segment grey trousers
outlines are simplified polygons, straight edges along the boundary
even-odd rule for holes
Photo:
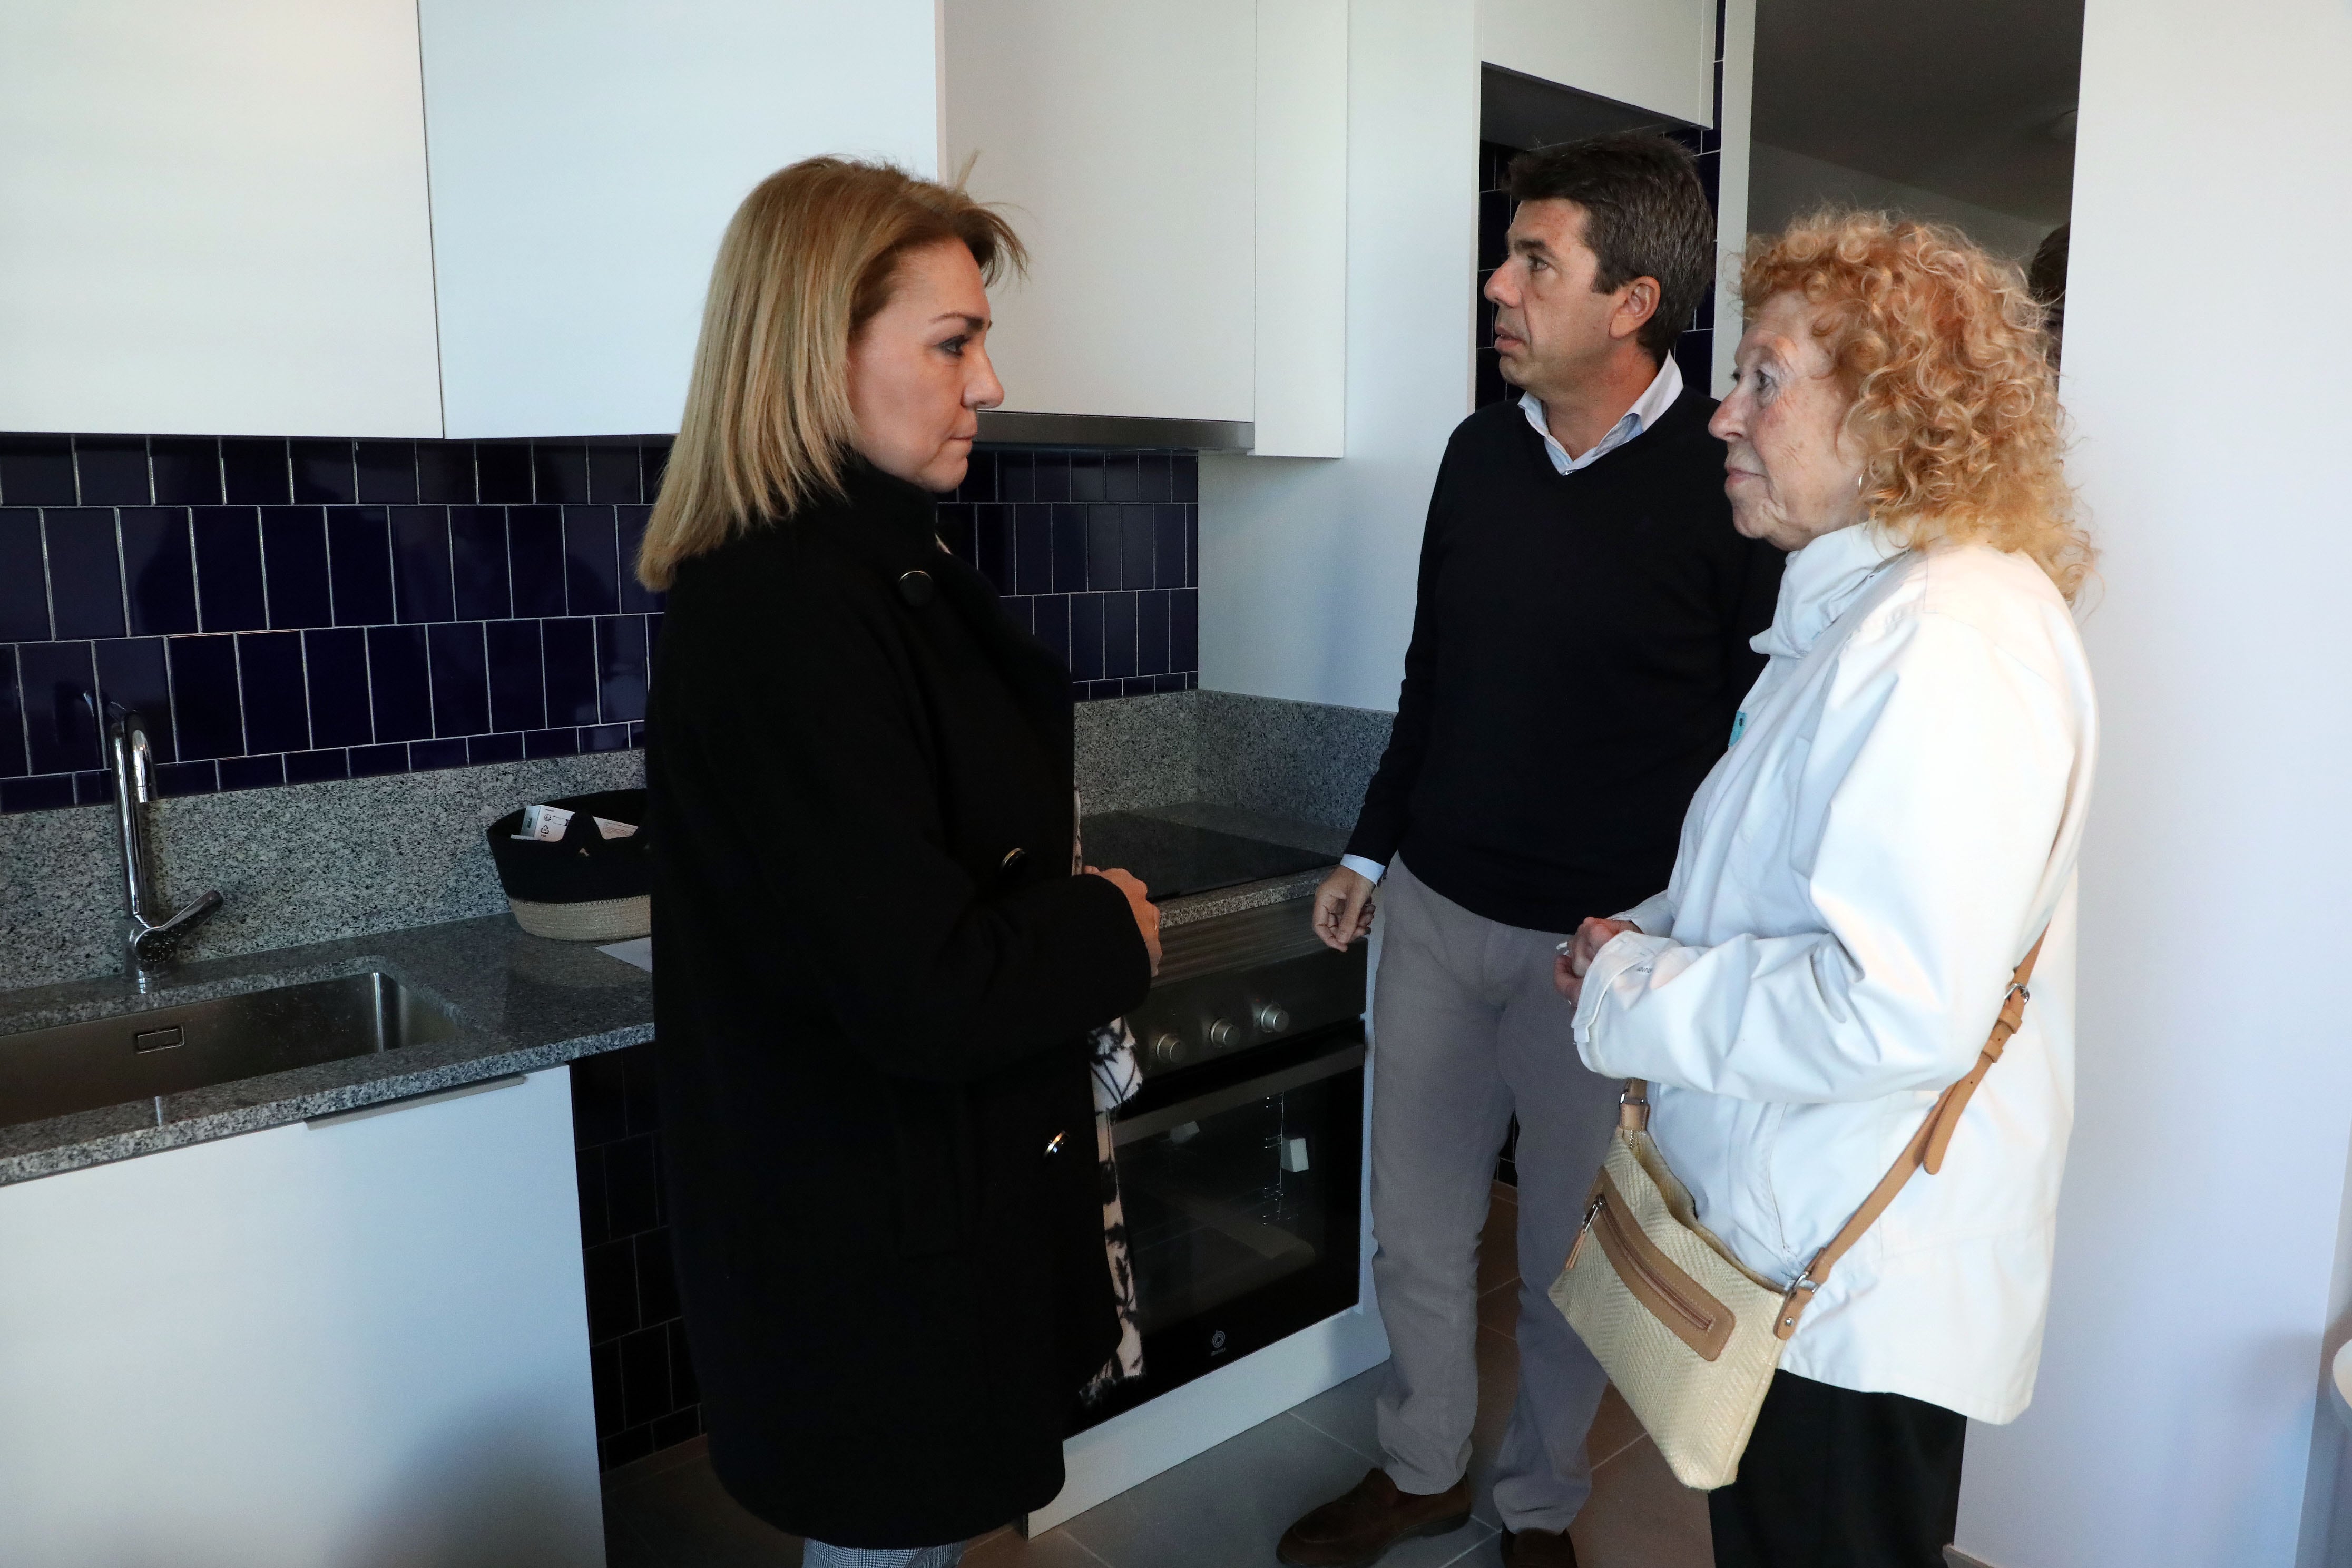
[[[1371,1129],[1373,1278],[1392,1353],[1378,1407],[1378,1430],[1391,1479],[1408,1493],[1447,1489],[1467,1471],[1479,1390],[1475,1365],[1477,1254],[1496,1160],[1514,1111],[1518,1116],[1518,1391],[1496,1468],[1493,1493],[1508,1529],[1565,1530],[1592,1489],[1584,1437],[1607,1383],[1602,1369],[1545,1295],[1566,1257],[1614,1121],[1619,1084],[1582,1067],[1571,1034],[1572,1009],[1550,982],[1558,934],[1510,927],[1475,914],[1430,889],[1393,859],[1380,891],[1381,950],[1374,999]]]

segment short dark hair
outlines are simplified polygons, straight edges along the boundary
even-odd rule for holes
[[[1638,334],[1638,341],[1662,365],[1714,281],[1716,219],[1688,150],[1656,132],[1633,132],[1593,137],[1520,154],[1508,167],[1508,193],[1514,203],[1559,199],[1576,204],[1586,213],[1583,240],[1598,259],[1595,291],[1612,293],[1637,277],[1652,277],[1660,286],[1660,304]]]

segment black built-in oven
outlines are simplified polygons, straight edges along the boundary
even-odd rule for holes
[[[1344,1026],[1198,1076],[1196,1082],[1149,1086],[1114,1126],[1115,1148],[1143,1333],[1145,1373],[1082,1413],[1077,1427],[1092,1426],[1355,1305],[1359,1298],[1364,1047],[1360,1028]]]
[[[1166,928],[1161,970],[1149,999],[1129,1019],[1142,1054],[1146,1084],[1114,1121],[1113,1140],[1144,1340],[1145,1373],[1080,1414],[1076,1429],[1093,1426],[1358,1304],[1361,1264],[1365,958],[1361,944],[1343,955],[1325,948],[1309,931],[1310,898],[1295,896]],[[1086,847],[1095,864],[1129,863],[1163,897],[1202,892],[1200,868],[1265,866],[1299,851],[1175,825],[1127,819],[1118,843],[1089,818]]]

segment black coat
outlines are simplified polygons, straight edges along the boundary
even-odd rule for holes
[[[1064,1480],[1060,1446],[1078,1388],[1111,1354],[1118,1334],[1106,1257],[1085,1033],[1142,999],[1149,961],[1123,896],[1103,879],[1072,875],[1072,711],[1066,668],[1005,615],[984,579],[938,547],[931,497],[860,464],[842,501],[814,507],[683,564],[667,603],[647,728],[656,1025],[669,1219],[714,1470],[739,1502],[781,1529],[838,1544],[911,1548],[977,1535],[1051,1500]]]

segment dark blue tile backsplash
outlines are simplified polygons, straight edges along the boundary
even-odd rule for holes
[[[0,435],[0,813],[95,804],[110,791],[85,693],[121,701],[151,717],[165,794],[193,794],[628,748],[639,744],[662,602],[637,584],[630,567],[667,451],[667,438],[483,443]],[[996,584],[1010,611],[1069,661],[1080,699],[1183,689],[1198,683],[1197,467],[1192,453],[980,448],[966,483],[940,507],[941,538]]]
[[[978,566],[1003,594],[1008,609],[1067,661],[1080,699],[1181,690],[1198,685],[1198,489],[1196,459],[1192,453],[1003,449],[977,451],[965,484],[940,508],[941,536],[951,551]]]

